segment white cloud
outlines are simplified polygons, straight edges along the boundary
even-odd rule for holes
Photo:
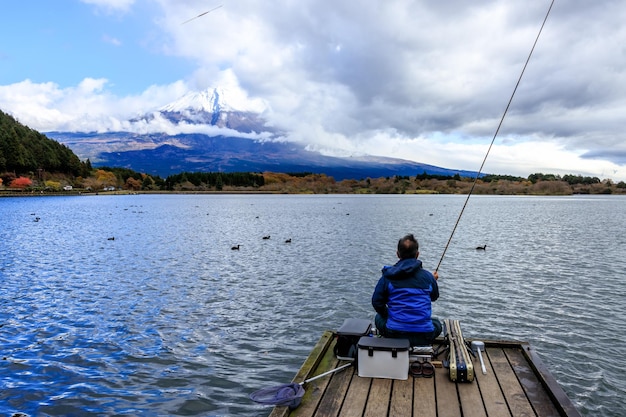
[[[166,86],[151,86],[139,95],[134,96],[118,97],[106,91],[107,80],[86,78],[77,87],[63,88],[54,83],[37,84],[28,80],[18,83],[0,87],[0,108],[6,109],[22,123],[39,131],[106,131],[123,126],[128,119],[155,109],[154,103],[166,103],[180,97],[189,90],[186,84],[180,81]]]
[[[106,34],[102,36],[102,39],[105,43],[110,44],[117,47],[121,46],[122,44],[121,40],[118,39],[109,35]]]
[[[193,61],[197,68],[183,80],[164,85],[138,86],[138,91],[122,97],[113,96],[108,90],[108,81],[85,74],[83,83],[73,88],[60,88],[57,84],[24,82],[0,87],[0,106],[36,128],[46,130],[82,127],[97,130],[124,125],[124,120],[174,101],[188,91],[204,89],[227,81],[236,84],[248,98],[266,100],[272,109],[266,114],[272,125],[289,131],[289,139],[310,143],[315,149],[341,149],[343,153],[363,153],[400,157],[451,168],[477,170],[496,129],[549,4],[519,0],[496,2],[485,0],[444,2],[392,0],[381,3],[317,0],[262,2],[246,0],[210,4],[187,1],[157,0],[150,2],[83,0],[97,7],[127,12],[142,4],[156,14],[144,17],[153,23],[161,52],[170,59]],[[626,109],[626,30],[622,24],[626,17],[626,4],[603,0],[596,2],[574,1],[566,5],[556,2],[498,136],[484,170],[525,176],[532,172],[575,173],[625,179],[626,151],[622,122]],[[186,24],[180,23],[222,4],[220,8]]]

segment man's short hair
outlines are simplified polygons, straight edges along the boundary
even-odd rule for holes
[[[419,244],[413,234],[408,234],[399,240],[397,249],[398,255],[400,259],[407,259],[416,258],[419,248]]]

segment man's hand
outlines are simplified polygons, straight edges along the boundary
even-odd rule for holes
[[[434,275],[435,280],[439,280],[437,279],[439,278],[438,271],[434,271],[433,273],[433,277]]]

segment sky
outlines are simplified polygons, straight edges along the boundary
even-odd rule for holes
[[[188,92],[225,86],[252,100],[266,103],[265,119],[287,133],[286,140],[299,141],[328,154],[354,155],[365,154],[394,157],[455,169],[478,171],[484,161],[482,172],[526,177],[533,173],[572,174],[626,182],[626,3],[621,0],[555,0],[519,85],[518,81],[553,0],[447,0],[394,0],[359,2],[347,0],[104,0],[24,0],[3,3],[0,25],[0,109],[37,131],[115,131],[127,120],[173,102]]]

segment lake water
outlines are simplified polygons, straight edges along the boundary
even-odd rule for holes
[[[324,330],[338,328],[346,318],[373,318],[370,298],[383,264],[394,264],[397,239],[412,231],[420,241],[421,258],[428,269],[436,268],[466,196],[246,195],[105,195],[99,196],[0,198],[0,415],[20,412],[32,416],[138,415],[267,416],[271,410],[250,401],[247,395],[258,389],[290,382]],[[467,337],[529,340],[583,416],[623,416],[623,400],[626,396],[626,308],[626,197],[615,196],[523,197],[472,196],[440,267],[440,300],[434,304],[435,316],[460,320]],[[475,251],[476,246],[485,244],[487,251]]]

